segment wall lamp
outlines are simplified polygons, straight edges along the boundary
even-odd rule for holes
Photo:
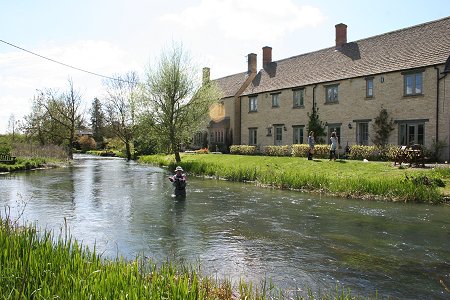
[[[350,122],[348,125],[349,130],[350,129],[352,129],[352,124]]]

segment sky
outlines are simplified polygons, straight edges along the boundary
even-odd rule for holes
[[[447,0],[379,0],[374,2],[359,0],[176,0],[70,0],[0,0],[0,134],[9,132],[10,120],[21,120],[31,112],[32,101],[38,90],[51,89],[67,92],[70,79],[83,98],[83,108],[87,113],[94,98],[102,99],[105,94],[102,76],[111,77],[135,71],[143,78],[146,70],[158,60],[162,52],[175,44],[181,44],[185,52],[189,54],[200,72],[203,67],[210,67],[211,80],[246,71],[248,53],[257,53],[259,70],[262,65],[262,46],[272,46],[272,57],[274,61],[334,46],[335,42],[335,25],[341,23],[347,24],[347,41],[350,42],[450,16],[450,7]],[[52,60],[77,68],[73,68],[56,63]],[[32,54],[23,50],[32,52],[50,60]]]

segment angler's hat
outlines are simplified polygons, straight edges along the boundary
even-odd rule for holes
[[[182,167],[181,166],[177,166],[175,170],[176,171],[183,171]]]

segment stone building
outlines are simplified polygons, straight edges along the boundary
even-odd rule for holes
[[[332,47],[276,61],[272,61],[272,47],[262,47],[262,69],[257,70],[257,54],[249,53],[247,71],[214,80],[223,91],[223,97],[214,109],[208,128],[208,144],[222,150],[231,145],[256,145],[260,147],[271,145],[288,145],[306,143],[308,119],[314,104],[318,111],[320,120],[324,123],[328,135],[322,138],[327,142],[332,131],[337,131],[341,145],[371,145],[374,134],[373,124],[381,109],[385,109],[393,120],[395,127],[389,138],[389,144],[400,145],[420,144],[431,150],[438,140],[443,148],[442,160],[449,160],[450,128],[449,116],[450,110],[450,51],[450,17],[351,42],[347,42],[347,25],[336,24],[336,44]]]

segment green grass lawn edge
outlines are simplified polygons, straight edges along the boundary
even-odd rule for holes
[[[306,158],[290,157],[260,156],[217,154],[192,154],[182,153],[180,165],[191,175],[200,176],[205,176],[239,182],[253,182],[258,185],[268,187],[312,192],[349,198],[364,199],[371,199],[389,201],[418,202],[437,204],[449,201],[450,168],[448,166],[440,167],[414,168],[393,166],[392,162],[367,162],[351,160],[344,160],[330,161],[326,159],[316,159],[310,162]],[[173,170],[177,164],[173,155],[158,155],[139,156],[138,162],[167,167]]]

